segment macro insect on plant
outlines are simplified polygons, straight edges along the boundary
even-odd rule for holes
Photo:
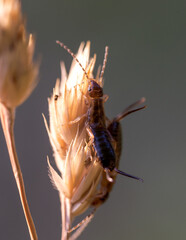
[[[136,108],[146,100],[143,98],[131,105],[120,114],[116,116],[113,120],[109,120],[104,113],[104,104],[108,97],[103,94],[103,76],[106,65],[108,52],[108,46],[106,49],[102,69],[99,67],[95,78],[93,72],[96,60],[96,54],[90,59],[90,42],[81,43],[77,55],[73,54],[71,50],[62,43],[57,41],[73,58],[72,64],[68,74],[63,61],[61,64],[61,82],[58,78],[51,97],[48,99],[49,107],[49,127],[45,118],[44,119],[49,137],[54,153],[54,158],[58,172],[53,167],[48,158],[49,174],[51,179],[56,189],[58,190],[61,204],[62,228],[62,240],[74,240],[80,235],[93,217],[96,209],[106,201],[115,182],[117,174],[124,175],[142,181],[142,179],[118,170],[121,152],[122,138],[120,120],[131,113],[142,109],[146,106]],[[82,214],[90,208],[93,208],[90,214],[74,227],[72,225],[74,219]]]
[[[145,99],[146,98],[142,98],[138,101],[134,103],[127,108],[120,114],[119,114],[111,121],[105,116],[104,107],[104,102],[107,100],[108,96],[103,94],[103,89],[99,82],[95,79],[89,77],[86,71],[73,52],[65,45],[57,40],[57,43],[62,47],[75,59],[82,69],[88,82],[89,82],[88,91],[84,99],[87,100],[88,109],[87,113],[79,117],[70,123],[71,124],[79,121],[85,117],[86,119],[85,127],[89,137],[88,145],[91,151],[91,155],[95,155],[98,161],[104,169],[101,185],[101,190],[99,194],[93,199],[92,204],[93,206],[97,207],[105,201],[108,197],[108,195],[112,188],[116,175],[119,174],[138,180],[143,182],[143,179],[129,174],[122,171],[118,169],[121,152],[122,138],[120,120],[121,120],[128,115],[134,112],[144,109],[146,106],[134,109],[133,108],[140,104],[144,103]],[[99,79],[102,79],[106,65],[108,53],[108,47],[105,47],[105,54],[102,69],[100,74]]]

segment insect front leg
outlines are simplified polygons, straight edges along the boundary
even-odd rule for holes
[[[69,122],[68,124],[73,124],[78,122],[85,117],[87,117],[87,113],[84,114]]]
[[[87,113],[84,114],[71,121],[63,123],[62,125],[61,123],[61,126],[70,125],[72,125],[79,122],[80,121],[85,117],[87,117]]]

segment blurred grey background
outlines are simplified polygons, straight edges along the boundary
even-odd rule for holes
[[[73,59],[54,42],[59,39],[76,53],[81,41],[91,40],[91,55],[97,53],[97,66],[102,64],[105,46],[109,45],[109,57],[104,76],[105,80],[104,92],[110,96],[106,104],[106,114],[112,118],[130,104],[144,96],[147,100],[148,109],[133,114],[122,121],[124,139],[123,144],[123,152],[120,163],[120,169],[143,178],[144,184],[118,175],[117,181],[108,201],[97,211],[96,215],[79,239],[86,240],[100,239],[155,240],[182,240],[186,238],[186,111],[185,107],[186,77],[186,1],[161,0],[114,0],[93,0],[44,0],[36,1],[23,1],[22,8],[27,20],[27,29],[36,35],[36,51],[35,58],[41,57],[40,78],[39,84],[29,99],[16,110],[15,134],[17,150],[23,173],[27,195],[30,207],[36,226],[39,239],[52,240],[59,240],[61,232],[60,204],[57,191],[53,189],[48,176],[46,157],[48,155],[53,163],[52,152],[41,114],[44,113],[48,120],[48,107],[47,98],[50,97],[57,77],[60,77],[60,61],[64,60],[68,70]],[[0,129],[1,168],[0,181],[0,239],[7,240],[22,240],[29,239],[27,228],[12,172],[2,130]]]

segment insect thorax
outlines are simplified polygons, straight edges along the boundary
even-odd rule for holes
[[[95,126],[99,126],[106,127],[105,114],[103,104],[103,99],[99,98],[97,100],[97,98],[95,99],[91,99],[90,107],[88,111],[88,121],[89,125]]]

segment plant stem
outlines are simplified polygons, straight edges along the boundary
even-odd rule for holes
[[[61,201],[62,223],[62,233],[61,240],[69,240],[70,236],[70,233],[67,232],[70,230],[71,226],[71,204],[70,199],[66,198],[63,194],[60,194]]]
[[[23,178],[16,151],[13,128],[14,124],[15,109],[11,109],[5,106],[4,104],[0,103],[0,115],[3,129],[6,141],[10,159],[11,164],[13,173],[16,181],[17,187],[19,192],[20,198],[25,216],[27,223],[30,235],[31,240],[36,240],[38,239],[36,231],[29,208],[26,196]]]

